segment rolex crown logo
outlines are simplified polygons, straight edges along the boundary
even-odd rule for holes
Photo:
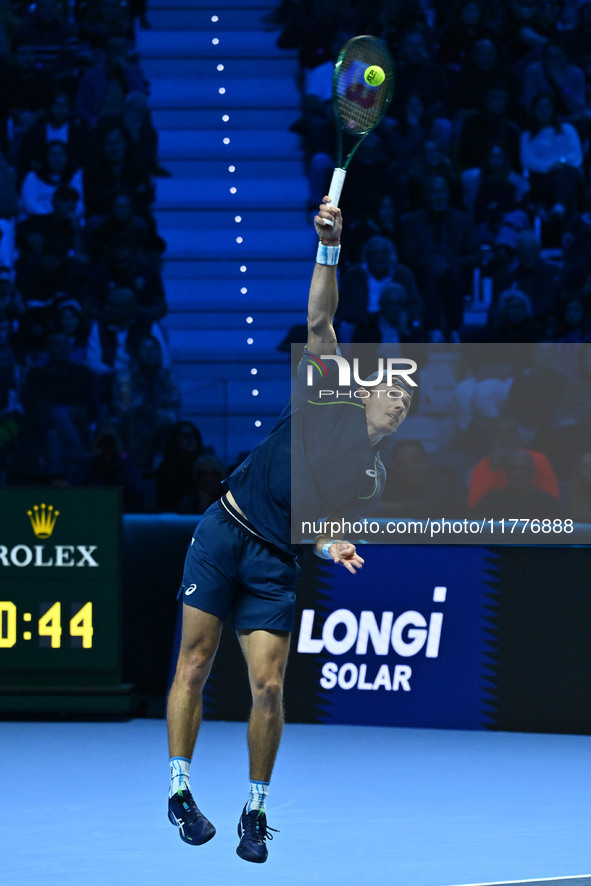
[[[40,505],[34,505],[32,510],[27,511],[35,536],[42,539],[49,538],[53,531],[58,516],[60,512],[54,509],[52,505],[47,506],[43,503]]]

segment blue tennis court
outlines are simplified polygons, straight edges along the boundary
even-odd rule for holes
[[[163,886],[172,882],[222,886],[253,883],[357,886],[361,883],[395,886],[457,886],[525,880],[555,880],[563,886],[591,886],[589,838],[591,823],[588,782],[591,759],[591,738],[582,736],[327,725],[287,725],[268,801],[269,824],[280,830],[271,844],[268,863],[252,866],[235,856],[237,820],[248,791],[245,727],[244,723],[204,722],[192,768],[192,789],[200,806],[217,827],[217,836],[203,848],[184,845],[167,819],[168,764],[164,721],[148,719],[119,723],[3,723],[0,780],[3,801],[0,813],[1,881],[8,886],[30,886],[34,884],[101,886]]]

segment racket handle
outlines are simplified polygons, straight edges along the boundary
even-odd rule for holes
[[[339,202],[346,174],[346,170],[338,167],[334,169],[328,194],[330,201],[330,205],[337,207]],[[327,226],[333,226],[333,221],[324,218],[324,224]]]
[[[337,207],[339,202],[346,175],[346,170],[338,167],[334,169],[328,194],[329,198],[330,196],[331,205]]]

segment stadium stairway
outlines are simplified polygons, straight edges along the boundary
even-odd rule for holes
[[[156,0],[148,7],[152,29],[137,33],[141,64],[151,84],[150,106],[160,141],[160,161],[173,175],[157,180],[156,217],[160,232],[167,242],[164,277],[170,313],[165,321],[175,370],[183,395],[183,416],[196,421],[207,444],[229,463],[264,437],[289,395],[288,357],[277,348],[292,325],[305,322],[305,306],[315,240],[307,214],[308,192],[299,140],[288,128],[299,115],[298,66],[295,53],[276,48],[276,34],[263,20],[276,3],[269,0]]]

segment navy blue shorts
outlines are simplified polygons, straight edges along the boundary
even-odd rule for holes
[[[260,541],[241,529],[231,517],[223,512],[217,501],[203,514],[187,552],[180,595],[185,603],[214,615],[223,620],[231,616],[235,630],[266,629],[293,633],[295,624],[295,589],[300,570],[297,560],[269,543]]]

